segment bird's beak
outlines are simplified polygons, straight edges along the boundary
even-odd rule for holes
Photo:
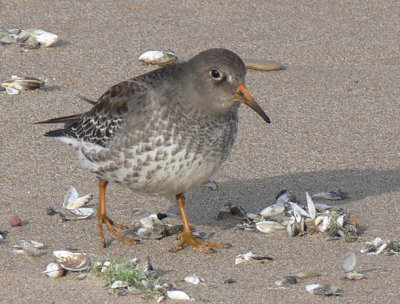
[[[239,101],[245,104],[250,107],[256,112],[268,123],[270,123],[270,119],[269,118],[258,104],[250,94],[244,84],[240,84],[237,88],[235,92],[235,98]]]

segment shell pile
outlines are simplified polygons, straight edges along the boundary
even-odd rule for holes
[[[306,234],[319,233],[325,233],[332,237],[356,237],[358,232],[357,229],[357,222],[345,210],[320,203],[314,203],[313,199],[306,191],[306,207],[302,206],[298,201],[294,195],[285,191],[281,191],[278,195],[274,204],[266,207],[257,214],[251,213],[247,213],[245,217],[237,227],[246,231],[252,231],[256,230],[263,233],[269,233],[286,229],[288,236],[301,236]],[[328,194],[330,199],[339,199],[339,195],[335,191],[335,196],[332,195],[333,192],[322,192]],[[322,193],[318,193],[319,198]]]
[[[25,48],[32,48],[30,49],[45,47],[49,47],[54,45],[58,42],[59,38],[56,34],[39,29],[7,29],[7,30],[0,32],[1,37],[0,38],[0,43],[4,44],[21,43],[21,46]]]
[[[390,256],[393,255],[400,255],[400,240],[384,240],[379,237],[377,237],[371,241],[365,243],[361,249],[360,250],[361,253],[365,254],[377,255],[382,254]]]
[[[87,269],[91,263],[91,258],[85,253],[66,251],[68,250],[57,250],[52,252],[54,257],[55,257],[55,261],[48,264],[45,270],[41,273],[43,273],[49,277],[54,278],[59,278],[65,274],[69,271],[76,272],[80,272]]]

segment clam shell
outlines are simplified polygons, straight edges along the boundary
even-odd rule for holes
[[[329,191],[319,192],[312,195],[312,198],[317,199],[336,200],[341,200],[345,199],[346,195],[347,194],[343,193],[340,189],[335,190],[337,191]]]
[[[281,190],[276,197],[275,205],[276,204],[280,204],[284,205],[290,202],[290,201],[294,202],[297,201],[296,197],[294,194],[290,193],[285,190]]]
[[[166,292],[168,298],[175,300],[190,300],[190,298],[188,294],[183,291],[179,290],[171,290]]]
[[[197,285],[201,282],[205,280],[199,277],[195,274],[191,274],[193,275],[189,275],[184,277],[184,281],[191,284]]]
[[[56,250],[58,251],[53,251],[53,255],[55,256],[57,262],[65,269],[71,271],[81,271],[85,269],[90,265],[91,261],[90,257],[86,254],[84,253],[65,251],[67,250]]]
[[[348,272],[344,274],[344,278],[350,280],[359,280],[366,277],[364,276],[366,275],[356,272]]]
[[[321,275],[315,272],[300,272],[295,275],[295,276],[297,279],[301,279],[310,278],[318,277]]]
[[[369,243],[365,243],[367,244],[364,244],[362,248],[361,247],[360,252],[364,254],[365,253],[371,252],[372,251],[376,249],[376,248],[373,244]]]
[[[310,284],[306,285],[306,290],[310,293],[317,295],[322,295],[329,296],[336,295],[340,295],[340,293],[335,285],[330,284],[326,284],[314,283],[315,284]]]
[[[380,246],[377,250],[375,254],[378,255],[382,253],[388,246],[388,245],[389,244],[385,243],[381,245]]]
[[[56,34],[39,29],[32,29],[26,31],[30,31],[30,35],[38,42],[39,42],[41,46],[48,47],[55,45],[58,42],[59,38]]]
[[[268,233],[286,229],[287,228],[283,225],[277,222],[273,221],[261,221],[256,223],[256,229],[261,232],[264,233]]]
[[[84,196],[80,197],[76,189],[72,186],[71,186],[68,191],[64,199],[63,206],[65,209],[72,210],[80,208],[86,205],[91,199],[92,198],[92,194],[88,194]]]
[[[297,204],[292,202],[289,202],[290,206],[291,205],[294,216],[295,216],[296,222],[300,223],[302,218],[305,217],[306,217],[310,218],[310,214],[302,208]]]
[[[356,257],[355,253],[351,252],[352,253],[348,253],[344,258],[342,262],[341,269],[342,272],[345,273],[350,272],[354,270],[356,265]]]
[[[326,204],[320,203],[316,202],[318,203],[314,203],[316,210],[320,212],[324,212],[324,211],[332,209],[332,206]]]
[[[264,217],[269,217],[278,215],[283,213],[285,209],[285,208],[283,204],[273,204],[273,205],[265,207],[260,213],[261,216]]]
[[[310,215],[311,219],[315,219],[316,215],[316,209],[313,201],[311,197],[307,191],[306,193],[307,207],[309,215]]]
[[[49,277],[53,278],[57,278],[63,276],[65,273],[65,269],[58,263],[52,262],[47,265],[45,270],[41,273],[43,273]]]
[[[173,51],[172,51],[149,50],[140,55],[139,60],[140,61],[146,64],[161,65],[167,65],[175,63],[177,61],[177,57]]]

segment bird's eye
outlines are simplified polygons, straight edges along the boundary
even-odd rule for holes
[[[222,78],[222,76],[220,72],[218,72],[220,71],[216,69],[212,69],[210,72],[210,74],[214,79],[221,80]]]

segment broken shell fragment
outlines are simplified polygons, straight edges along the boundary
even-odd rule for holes
[[[359,280],[365,278],[365,275],[361,273],[355,272],[347,272],[349,273],[345,273],[343,277],[346,279],[351,280]]]
[[[23,30],[19,29],[9,29],[4,33],[3,31],[3,35],[0,39],[0,42],[4,44],[19,43],[23,44],[20,46],[31,48],[48,47],[52,46],[57,43],[59,39],[56,34],[39,29],[27,29]]]
[[[79,195],[76,189],[72,186],[71,186],[68,191],[64,199],[63,206],[65,209],[72,210],[80,208],[84,206],[91,200],[92,196],[92,194],[88,194],[81,197],[79,197]]]
[[[297,280],[296,277],[292,276],[285,276],[285,277],[281,279],[283,280],[277,280],[275,283],[275,285],[279,286],[288,285],[292,285],[297,284]]]
[[[238,265],[246,262],[255,261],[259,261],[263,263],[264,262],[271,261],[275,260],[271,257],[267,256],[257,253],[250,251],[248,253],[242,254],[237,255],[235,259],[235,265]]]
[[[230,218],[233,216],[246,217],[246,213],[242,207],[231,203],[226,203],[228,204],[224,204],[220,209],[217,216],[217,220],[221,220],[223,219]]]
[[[26,256],[33,257],[39,256],[41,254],[40,249],[44,247],[45,246],[41,243],[35,241],[19,240],[17,245],[13,245],[14,250],[13,251],[14,254],[18,255],[22,254]]]
[[[295,277],[298,279],[302,279],[318,277],[321,275],[315,272],[300,272],[295,275]]]
[[[10,80],[5,80],[7,81],[2,82],[1,86],[6,89],[6,93],[13,95],[19,94],[21,91],[26,90],[33,90],[41,87],[46,83],[42,80],[37,78],[31,77],[12,75]]]
[[[277,194],[275,204],[280,204],[284,205],[290,202],[296,202],[297,200],[295,195],[291,193],[287,192],[287,190],[282,190]]]
[[[166,51],[153,50],[149,50],[140,55],[139,60],[140,61],[146,64],[148,64],[164,66],[175,63],[178,59],[174,52],[170,50]]]
[[[306,285],[306,290],[310,293],[317,295],[334,296],[332,295],[337,296],[341,295],[341,293],[335,285],[329,284],[325,284],[313,283],[315,284],[310,284]]]
[[[129,286],[128,282],[120,280],[118,280],[114,282],[113,283],[110,287],[112,289],[127,288]]]
[[[278,63],[274,61],[266,60],[267,59],[244,58],[243,61],[247,69],[250,69],[264,71],[269,71],[282,70],[286,69],[285,67]]]
[[[364,254],[365,253],[367,253],[375,250],[376,247],[372,244],[371,243],[368,243],[364,244],[362,248],[361,247],[360,252]]]
[[[166,292],[168,298],[175,300],[190,300],[190,298],[188,294],[183,291],[179,290],[170,290]]]
[[[218,186],[217,186],[216,182],[215,182],[211,180],[209,180],[205,185],[206,187],[212,191],[216,191],[218,190]]]
[[[201,282],[205,282],[203,281],[205,280],[199,277],[195,274],[191,274],[193,275],[189,275],[184,277],[184,281],[191,284],[197,285]]]
[[[346,198],[346,194],[339,189],[335,190],[337,191],[331,191],[319,192],[312,195],[312,198],[317,199],[336,200],[342,200]]]
[[[58,278],[64,275],[66,271],[65,270],[59,263],[52,262],[47,265],[45,270],[41,273],[43,273],[49,277],[54,278]]]
[[[283,225],[277,222],[273,221],[261,221],[256,223],[256,229],[261,232],[264,233],[268,233],[286,229],[287,228]]]
[[[143,218],[142,218],[138,221],[134,222],[133,226],[135,230],[138,230],[135,232],[140,238],[149,239],[160,239],[166,236],[167,232],[167,228],[165,224],[158,218],[160,214],[152,214],[148,216]]]
[[[58,251],[53,251],[53,255],[55,256],[57,262],[65,269],[71,271],[81,271],[85,269],[90,265],[91,261],[90,257],[86,254],[84,253],[65,251],[67,250],[56,250]]]

